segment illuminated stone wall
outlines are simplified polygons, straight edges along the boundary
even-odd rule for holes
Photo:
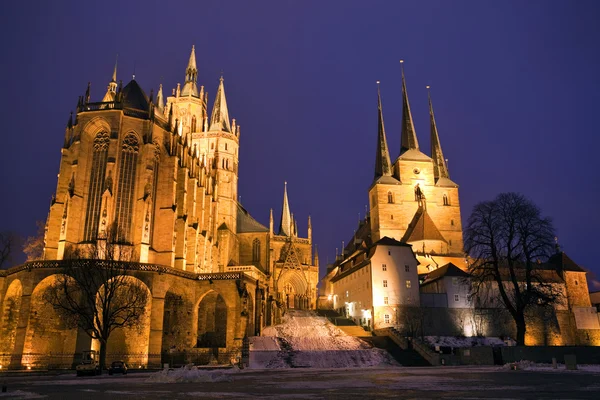
[[[107,351],[110,358],[118,358],[139,366],[160,366],[162,355],[172,350],[191,352],[202,350],[197,348],[198,339],[210,335],[216,322],[221,340],[218,344],[221,353],[239,351],[244,333],[254,334],[255,323],[264,324],[264,318],[256,318],[264,313],[265,304],[262,298],[256,298],[256,280],[239,273],[211,275],[213,279],[196,279],[174,275],[166,271],[162,273],[138,270],[131,272],[131,280],[137,282],[148,289],[150,296],[145,315],[136,327],[115,330],[109,340]],[[5,368],[43,367],[54,366],[70,367],[83,350],[98,349],[99,345],[93,341],[83,332],[65,325],[54,309],[43,300],[43,294],[60,270],[39,262],[35,268],[18,267],[8,270],[4,279],[8,286],[0,295],[2,302],[0,306],[0,364]],[[207,316],[212,316],[216,310],[220,317],[207,323]]]

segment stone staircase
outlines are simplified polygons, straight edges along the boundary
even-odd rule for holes
[[[370,344],[374,347],[386,350],[397,362],[403,366],[412,366],[416,367],[425,366],[431,366],[431,364],[421,356],[418,352],[411,348],[403,349],[398,346],[389,336],[373,336],[371,337],[363,337],[362,339]]]
[[[349,336],[361,337],[369,337],[373,335],[370,332],[365,330],[363,327],[359,326],[352,320],[348,318],[341,315],[335,311],[331,310],[317,310],[317,314],[326,318]]]

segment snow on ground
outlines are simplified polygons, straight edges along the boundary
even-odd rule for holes
[[[5,392],[0,392],[0,399],[2,398],[21,399],[35,399],[46,398],[49,396],[39,394],[37,393],[19,390],[15,390],[17,391]]]
[[[214,370],[200,369],[196,366],[188,365],[177,369],[165,369],[149,376],[146,381],[149,382],[170,383],[181,382],[231,382],[233,379],[233,375],[238,373],[241,371],[236,367],[229,369],[222,369]]]
[[[325,318],[317,316],[315,312],[303,310],[288,310],[282,324],[265,328],[263,332],[263,336],[251,338],[250,368],[303,368],[307,367],[320,368],[344,368],[398,365],[386,351],[372,348],[369,344],[355,337],[348,335]]]
[[[288,310],[283,320],[282,324],[265,328],[262,336],[267,336],[284,338],[295,350],[303,351],[308,350],[353,350],[370,348],[366,343],[355,337],[346,334],[330,322],[327,318],[317,316],[315,312],[304,310]]]
[[[443,347],[452,347],[456,348],[461,347],[486,346],[505,346],[505,342],[501,339],[497,337],[466,337],[444,336],[424,336],[424,341],[432,347],[438,346]]]
[[[537,363],[525,360],[520,361],[515,363],[508,363],[503,366],[504,369],[514,369],[514,365],[519,370],[542,372],[561,372],[576,373],[577,371],[586,372],[600,373],[600,365],[587,365],[583,364],[581,365],[577,364],[577,370],[567,370],[565,365],[558,363],[556,369],[554,369],[552,364],[542,363]]]

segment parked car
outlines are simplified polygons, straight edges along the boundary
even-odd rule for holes
[[[124,375],[128,374],[127,373],[127,364],[122,361],[113,361],[108,369],[109,375],[113,375],[113,373],[121,373]]]
[[[96,350],[90,350],[88,351],[83,351],[82,354],[81,363],[76,366],[76,376],[91,375],[99,375],[101,372],[99,362],[99,356]]]

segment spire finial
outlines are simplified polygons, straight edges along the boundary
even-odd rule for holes
[[[414,149],[419,151],[419,147],[409,103],[403,66],[404,60],[400,60],[402,77],[402,94],[403,100],[402,121],[401,144],[401,155],[408,150]]]
[[[231,129],[224,86],[223,77],[221,76],[214,103],[212,113],[210,124],[210,131],[221,131],[231,133]]]
[[[287,182],[284,182],[284,195],[282,211],[279,230],[279,235],[291,236],[292,230],[292,216],[290,210],[287,192]]]
[[[198,72],[196,64],[195,46],[193,44],[192,47],[186,70],[185,81],[182,89],[180,93],[181,96],[191,96],[198,97],[198,90],[196,85]]]
[[[378,135],[376,152],[375,173],[375,179],[376,179],[382,176],[391,176],[392,172],[391,169],[391,165],[385,132],[380,91],[380,81],[377,81],[378,110]]]
[[[430,92],[430,87],[427,85],[428,93],[428,98],[430,118],[430,125],[431,157],[433,160],[434,174],[434,178],[436,181],[440,178],[449,178],[447,162],[443,154],[440,141],[434,114]]]
[[[118,52],[116,56],[115,64],[114,68],[111,82],[117,83],[117,74],[118,56]]]

